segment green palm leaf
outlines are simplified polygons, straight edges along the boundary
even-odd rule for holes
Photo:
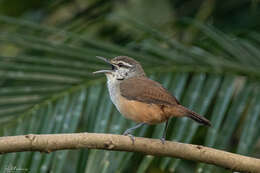
[[[197,124],[185,118],[171,120],[168,136],[168,140],[200,144],[243,154],[251,155],[260,133],[257,127],[259,123],[259,97],[260,63],[259,44],[260,40],[257,33],[253,33],[253,41],[250,35],[245,38],[232,37],[221,32],[214,28],[199,24],[195,25],[201,33],[205,43],[199,42],[193,45],[187,46],[160,33],[147,27],[142,23],[131,20],[125,21],[128,25],[144,35],[143,42],[133,42],[139,49],[135,49],[128,45],[124,47],[88,38],[77,33],[48,27],[22,20],[1,16],[0,21],[9,27],[8,33],[5,29],[0,31],[1,49],[0,60],[0,119],[2,136],[35,133],[46,134],[80,132],[113,133],[120,134],[134,124],[120,115],[110,101],[105,84],[105,79],[94,76],[90,72],[106,67],[95,56],[113,57],[117,55],[126,55],[134,57],[142,63],[151,78],[160,82],[167,88],[180,100],[182,104],[209,118],[213,124],[212,128],[201,127]],[[11,164],[21,168],[27,168],[32,172],[102,172],[144,172],[153,167],[159,168],[166,171],[177,171],[181,169],[181,165],[186,165],[187,161],[176,159],[151,157],[133,153],[90,150],[58,151],[50,154],[33,152],[8,154],[0,156],[1,172],[5,171],[7,165]],[[147,126],[136,131],[134,135],[158,138],[162,135],[163,124],[155,126]],[[217,168],[202,164],[189,164],[189,168],[195,169],[199,172],[206,172]],[[238,142],[233,144],[234,137]]]

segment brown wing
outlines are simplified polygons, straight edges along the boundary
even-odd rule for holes
[[[120,90],[123,97],[125,97],[130,100],[135,100],[148,103],[172,105],[180,104],[179,103],[176,98],[169,93],[163,86],[156,82],[145,77],[136,77],[134,78],[130,78],[124,81],[120,84]]]

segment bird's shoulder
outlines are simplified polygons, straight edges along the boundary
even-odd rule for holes
[[[120,91],[122,96],[130,100],[135,100],[152,104],[172,105],[179,104],[178,100],[160,84],[157,82],[145,77],[134,77],[125,80],[121,82],[120,87]]]

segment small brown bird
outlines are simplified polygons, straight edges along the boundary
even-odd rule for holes
[[[186,108],[179,103],[177,99],[160,84],[148,78],[139,62],[129,57],[125,56],[118,56],[110,60],[102,57],[96,57],[103,60],[112,66],[112,70],[103,70],[92,72],[95,74],[100,73],[104,73],[107,78],[107,84],[111,100],[121,114],[122,114],[127,118],[132,120],[138,123],[136,126],[128,129],[122,134],[129,135],[134,142],[133,136],[130,133],[135,129],[145,124],[156,124],[166,122],[162,138],[161,139],[164,144],[164,140],[165,141],[169,118],[174,117],[188,117],[204,125],[211,126],[210,121],[196,113]]]

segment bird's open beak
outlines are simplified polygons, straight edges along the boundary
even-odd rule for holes
[[[93,72],[93,74],[104,73],[112,73],[114,71],[110,70],[101,70]]]
[[[112,70],[101,70],[93,72],[93,74],[102,73],[111,73],[114,71]],[[95,56],[99,59],[100,59],[113,66],[113,64],[107,59],[103,57],[97,56]]]

